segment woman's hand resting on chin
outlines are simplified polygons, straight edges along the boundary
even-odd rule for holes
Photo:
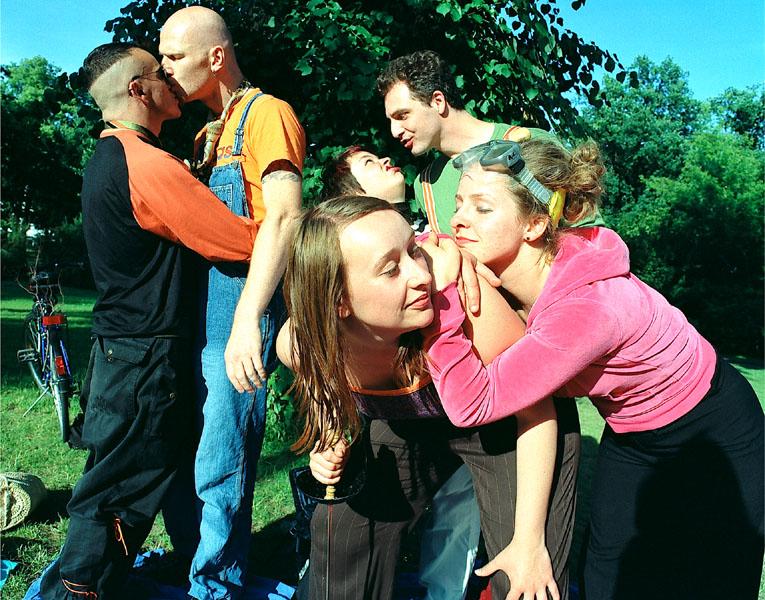
[[[434,233],[430,233],[427,239],[419,243],[424,254],[433,278],[434,291],[439,291],[459,279],[462,263],[462,256],[458,246],[451,238],[438,236]]]

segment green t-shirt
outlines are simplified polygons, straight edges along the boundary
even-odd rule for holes
[[[437,231],[444,233],[451,233],[450,221],[456,209],[455,198],[461,174],[453,165],[453,160],[440,153],[433,162],[416,178],[414,186],[416,208],[413,208],[427,217],[431,229],[436,230],[433,221],[433,215],[437,222]],[[434,204],[429,212],[426,203],[421,178],[427,171],[433,194]],[[505,134],[511,126],[506,124],[496,123],[490,139],[502,139]]]
[[[461,174],[453,165],[453,160],[440,153],[431,163],[416,179],[414,185],[415,198],[410,210],[423,214],[427,219],[431,229],[444,233],[451,233],[450,221],[456,209],[455,199]],[[574,225],[578,227],[601,226],[605,224],[599,211]],[[503,123],[495,123],[491,139],[502,139],[511,126]],[[433,198],[426,198],[422,183],[422,177],[426,174],[430,182]],[[550,132],[529,127],[532,137],[553,136]],[[434,217],[437,222],[437,230],[433,223]]]

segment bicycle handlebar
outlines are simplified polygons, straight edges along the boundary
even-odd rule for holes
[[[54,278],[54,273],[43,271],[39,272],[35,273],[30,276],[30,283],[34,284],[43,285],[54,285],[47,282]]]

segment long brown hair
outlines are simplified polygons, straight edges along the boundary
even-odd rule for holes
[[[346,369],[348,347],[344,341],[338,309],[347,296],[347,273],[340,245],[340,234],[345,227],[362,217],[379,211],[394,210],[386,200],[365,196],[346,196],[330,199],[310,209],[302,216],[293,240],[285,277],[284,292],[289,313],[293,363],[296,374],[294,388],[300,412],[305,421],[303,432],[292,448],[298,451],[309,450],[317,439],[321,450],[332,444],[333,436],[347,435],[355,440],[361,429],[361,421],[355,401],[351,393]],[[407,385],[426,372],[419,333],[401,335],[396,362],[392,367],[398,384]]]

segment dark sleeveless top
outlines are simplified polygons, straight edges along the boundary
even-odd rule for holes
[[[404,419],[447,418],[432,380],[428,377],[418,384],[410,387],[392,390],[380,390],[352,389],[351,392],[362,414],[372,419],[400,420]]]

